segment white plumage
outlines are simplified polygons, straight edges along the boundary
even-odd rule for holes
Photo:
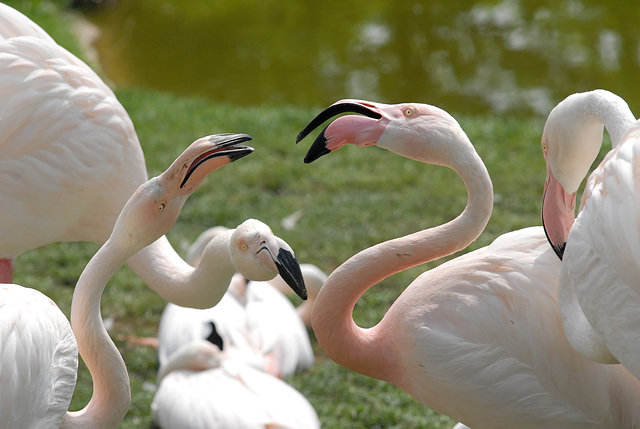
[[[13,284],[0,284],[0,421],[5,428],[56,428],[60,426],[65,413],[68,409],[75,386],[77,370],[77,343],[67,319],[54,302],[38,291]]]
[[[547,189],[559,188],[558,192],[545,192],[544,206],[556,207],[558,199],[573,195],[592,163],[594,155],[582,159],[574,153],[597,153],[602,143],[602,126],[608,130],[614,147],[589,177],[582,198],[580,212],[572,225],[574,213],[571,206],[564,211],[545,213],[545,226],[550,217],[552,227],[546,227],[553,245],[561,248],[566,240],[560,279],[559,300],[564,326],[571,344],[580,352],[591,359],[602,362],[620,362],[640,378],[640,342],[637,337],[640,327],[640,288],[637,280],[640,276],[640,234],[638,219],[640,195],[638,186],[640,163],[640,128],[623,99],[607,91],[598,90],[570,95],[549,114],[542,140],[543,148],[548,167]],[[570,230],[559,234],[552,217],[565,218]],[[591,123],[596,125],[590,130]]]
[[[289,428],[312,429],[321,427],[317,415],[305,397],[296,390],[281,380],[242,362],[228,359],[218,347],[206,341],[196,341],[184,345],[173,353],[160,369],[159,378],[159,385],[152,404],[152,414],[154,423],[164,429],[175,428],[193,429],[234,428],[252,429],[279,428]]]

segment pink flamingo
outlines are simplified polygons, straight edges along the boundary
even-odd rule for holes
[[[130,406],[130,387],[126,366],[118,350],[106,331],[100,313],[100,300],[109,278],[130,256],[160,237],[172,227],[189,195],[196,190],[209,173],[252,152],[253,148],[240,144],[250,138],[242,133],[211,136],[197,140],[163,173],[138,187],[121,211],[110,236],[85,267],[76,285],[71,308],[71,326],[56,305],[40,292],[13,284],[0,285],[0,376],[2,383],[0,397],[0,420],[4,427],[89,428],[113,428],[118,426]],[[86,407],[79,411],[67,412],[75,384],[79,352],[92,375],[94,386],[93,395]]]
[[[640,343],[637,336],[640,326],[640,291],[637,280],[640,275],[640,243],[638,239],[639,188],[637,171],[640,167],[640,124],[635,119],[626,102],[618,96],[604,89],[569,95],[552,110],[546,122],[542,138],[543,153],[547,164],[547,176],[543,201],[543,222],[551,244],[563,260],[559,290],[559,302],[566,334],[574,348],[588,358],[603,363],[619,362],[640,378]],[[575,217],[574,203],[579,185],[586,175],[602,145],[603,125],[610,135],[613,148],[589,177],[584,190],[579,215]]]
[[[564,335],[556,298],[560,262],[548,245],[542,227],[533,227],[502,235],[490,245],[452,260],[422,274],[409,285],[376,326],[364,330],[354,323],[352,313],[355,303],[364,292],[383,279],[400,271],[463,249],[483,231],[492,211],[492,185],[485,167],[468,138],[455,119],[443,110],[424,104],[388,105],[360,100],[344,100],[336,103],[318,115],[298,136],[298,142],[327,119],[342,113],[358,113],[363,116],[349,115],[333,121],[316,139],[305,158],[306,163],[350,143],[362,147],[375,145],[415,160],[450,167],[459,174],[468,190],[468,203],[462,214],[446,224],[381,243],[357,253],[330,274],[317,299],[312,316],[312,325],[319,343],[330,358],[339,364],[365,375],[388,381],[405,390],[422,403],[473,428],[566,428],[631,427],[640,424],[640,382],[620,365],[602,365],[584,358],[571,347]]]

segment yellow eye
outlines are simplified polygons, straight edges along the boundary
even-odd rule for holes
[[[246,251],[248,249],[248,245],[245,243],[243,244],[242,244],[241,248]]]
[[[405,107],[404,114],[407,118],[408,117],[412,116],[414,113],[414,109],[411,107],[407,107],[406,109]]]
[[[548,149],[546,144],[542,144],[542,148],[543,152],[547,152],[547,148]]]
[[[159,212],[163,211],[166,205],[164,202],[162,203],[157,207],[157,211]]]

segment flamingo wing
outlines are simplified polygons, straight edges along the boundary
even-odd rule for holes
[[[147,179],[144,157],[131,120],[113,93],[88,66],[54,42],[45,38],[21,36],[0,41],[0,92],[3,101],[0,105],[0,190],[0,205],[4,208],[0,217],[0,257],[14,257],[23,252],[54,241],[90,240],[100,243],[105,241],[121,208],[136,187]]]
[[[316,413],[303,395],[281,380],[240,362],[226,361],[220,367],[198,372],[181,370],[170,373],[162,381],[152,403],[152,413],[154,421],[162,428],[171,428],[176,427],[192,429],[221,428],[237,427],[262,429],[266,427],[305,428],[319,428],[319,421]]]
[[[394,326],[393,332],[411,332],[410,337],[395,345],[400,350],[405,343],[412,342],[417,345],[405,354],[408,370],[406,390],[434,409],[474,427],[513,427],[544,427],[549,425],[566,428],[598,427],[610,412],[609,385],[613,377],[619,385],[638,391],[640,384],[620,365],[601,365],[584,358],[572,348],[565,336],[557,303],[558,280],[561,263],[548,245],[544,232],[540,226],[505,234],[489,246],[466,254],[425,273],[414,281],[391,309],[389,314],[402,310],[403,318],[397,317],[395,323],[405,323],[402,327]],[[410,302],[420,302],[421,306],[411,307]]]
[[[637,339],[637,334],[640,330],[640,287],[637,282],[640,277],[640,224],[638,216],[640,210],[640,124],[635,124],[623,143],[609,153],[605,159],[590,177],[583,197],[582,208],[571,230],[563,263],[563,278],[574,291],[581,308],[589,322],[600,336],[614,357],[638,377],[640,377],[640,343]]]

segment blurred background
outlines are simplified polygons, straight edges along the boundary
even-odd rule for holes
[[[451,111],[470,114],[487,112],[546,116],[551,108],[568,94],[603,87],[624,96],[634,110],[640,103],[640,85],[636,77],[640,61],[640,8],[631,0],[604,2],[596,0],[409,1],[381,0],[352,1],[332,0],[317,1],[301,0],[279,1],[252,0],[75,0],[73,5],[101,29],[95,44],[100,62],[107,76],[118,85],[140,85],[181,94],[198,94],[217,101],[243,105],[279,104],[326,105],[344,97],[371,99],[391,103],[410,101],[427,102]]]

